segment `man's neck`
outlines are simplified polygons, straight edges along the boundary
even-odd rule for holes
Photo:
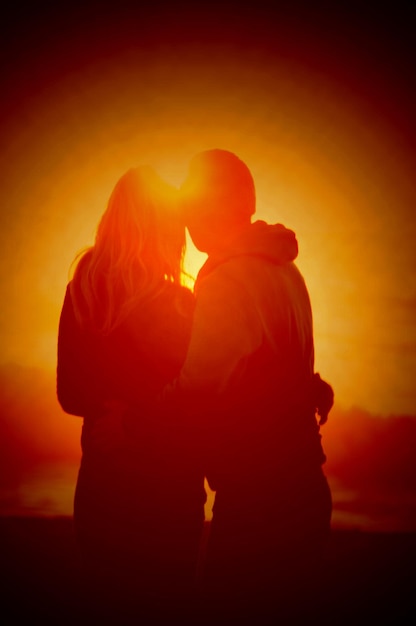
[[[208,252],[208,256],[220,256],[228,251],[241,236],[244,233],[252,226],[251,222],[246,223],[236,225],[234,224],[232,229],[227,229],[225,234],[217,239]]]

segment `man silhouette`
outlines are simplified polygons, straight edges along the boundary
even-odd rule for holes
[[[319,577],[318,566],[330,530],[331,494],[322,467],[326,459],[321,444],[320,427],[326,420],[333,403],[333,389],[314,372],[314,345],[311,304],[303,277],[294,263],[298,250],[295,234],[280,224],[270,225],[262,221],[251,221],[256,209],[255,187],[249,168],[234,154],[225,150],[214,149],[199,153],[190,162],[188,175],[181,189],[184,219],[195,246],[209,255],[195,283],[196,307],[188,354],[174,389],[203,435],[206,457],[206,475],[211,488],[216,491],[204,577],[205,588],[218,611],[237,603],[248,610],[250,597],[267,612],[275,604],[280,606],[281,614],[292,611],[291,592],[305,593]]]

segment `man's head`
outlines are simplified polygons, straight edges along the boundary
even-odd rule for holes
[[[210,253],[217,248],[222,246],[223,242],[230,238],[239,230],[249,225],[256,208],[255,188],[253,178],[246,164],[233,153],[226,150],[212,149],[199,153],[192,158],[189,165],[188,175],[181,188],[181,194],[184,218],[194,244],[201,251]]]

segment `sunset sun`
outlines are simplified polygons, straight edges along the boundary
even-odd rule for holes
[[[132,468],[151,459],[155,417],[135,423],[124,403],[107,399],[114,381],[136,390],[131,363],[147,355],[135,412],[145,415],[147,393],[160,399],[177,385],[181,373],[174,350],[183,338],[182,360],[198,323],[185,315],[178,321],[179,334],[169,330],[177,313],[195,311],[194,284],[209,255],[199,251],[184,226],[184,196],[178,195],[195,154],[215,148],[231,152],[246,164],[254,180],[256,209],[250,220],[293,230],[298,252],[294,262],[304,279],[312,306],[314,370],[333,387],[335,400],[327,422],[314,430],[326,456],[322,466],[332,495],[331,537],[323,580],[316,602],[317,621],[332,623],[340,616],[382,624],[386,615],[397,621],[413,596],[406,570],[415,559],[416,503],[416,260],[414,244],[416,236],[414,39],[408,10],[333,6],[280,7],[280,3],[196,3],[193,8],[156,1],[152,4],[131,3],[12,8],[4,19],[2,67],[0,202],[1,206],[0,427],[0,521],[5,543],[6,593],[17,616],[29,606],[44,624],[66,613],[77,621],[89,586],[80,583],[78,556],[71,542],[75,507],[90,503],[97,496],[90,484],[81,495],[75,489],[85,469],[82,446],[97,415],[97,397],[103,398],[111,444],[116,408],[129,435],[130,456],[123,458],[125,481],[112,475],[112,459],[103,457],[98,474],[107,476],[115,501],[129,490],[154,505],[157,479],[167,489],[160,519],[169,524],[159,536],[146,515],[138,515],[137,527],[148,524],[143,563],[159,541],[161,560],[172,548],[167,539],[186,506],[181,502],[188,431],[175,421],[178,452],[174,463],[159,439],[148,482],[134,482]],[[119,364],[107,356],[90,359],[96,335],[85,340],[81,297],[67,298],[79,254],[95,244],[98,226],[118,182],[128,172],[147,166],[160,176],[159,189],[142,186],[150,215],[167,210],[163,228],[150,230],[151,221],[122,221],[118,247],[124,260],[136,258],[136,238],[147,252],[144,276],[159,253],[162,283],[177,284],[181,241],[186,238],[181,290],[188,295],[171,307],[163,300],[149,312],[141,301],[131,338],[120,333],[114,341],[124,355]],[[250,506],[263,487],[252,480],[270,445],[239,457],[245,484],[235,499],[241,512],[232,519],[232,542],[223,542],[224,553],[242,537]],[[58,338],[64,311],[78,340],[65,343],[72,369],[66,378],[77,387],[76,402],[85,400],[88,379],[93,401],[77,411],[64,397],[58,374]],[[208,497],[205,506],[199,501],[198,518],[204,533],[199,556],[202,564],[212,524],[215,493],[203,471],[199,477]],[[108,507],[93,528],[107,522],[106,539],[121,517],[137,514],[122,504]],[[208,423],[200,448],[221,467],[221,451]],[[215,348],[232,345],[234,328],[216,344],[208,331],[201,341],[215,364]],[[240,371],[260,372],[253,387],[264,390],[269,377],[244,355]],[[91,293],[102,294],[103,284],[91,276],[109,276],[114,269],[110,262],[106,270],[90,270]],[[274,441],[273,463],[284,451],[290,419]],[[243,430],[226,437],[226,418],[219,429],[228,443],[223,466]],[[155,391],[152,369],[173,379]],[[130,282],[124,270],[107,302]],[[266,400],[257,404],[252,432],[260,425]],[[298,603],[306,622],[315,616],[304,598]],[[277,526],[289,499],[273,510]],[[224,320],[213,315],[212,337]],[[252,276],[246,270],[241,280],[243,293]],[[151,435],[134,439],[143,423]],[[249,355],[263,355],[264,339]],[[284,478],[296,473],[288,458]],[[190,539],[193,529],[177,536],[177,542]],[[280,389],[272,410],[281,402],[286,390]],[[213,403],[212,420],[224,415]],[[207,414],[215,393],[203,401]],[[237,351],[250,343],[239,336]],[[202,369],[201,380],[209,386],[209,375]],[[227,498],[236,494],[231,478]],[[169,480],[161,472],[170,467]]]

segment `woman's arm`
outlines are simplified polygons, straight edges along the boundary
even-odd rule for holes
[[[100,392],[89,356],[89,339],[86,333],[82,331],[75,317],[68,284],[60,317],[58,337],[57,364],[57,396],[62,409],[67,413],[84,417],[96,414],[103,400],[100,396]]]

